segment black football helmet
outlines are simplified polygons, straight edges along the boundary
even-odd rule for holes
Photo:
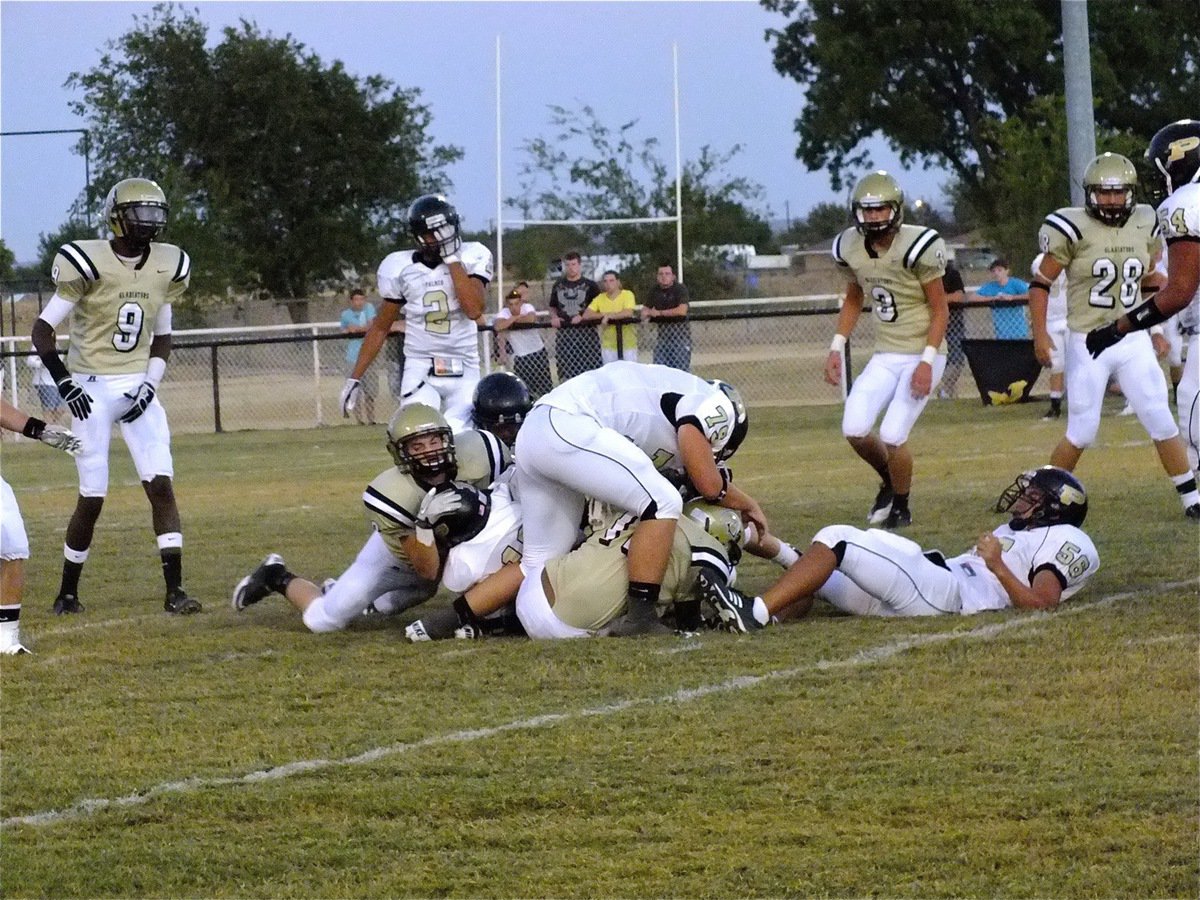
[[[708,382],[721,390],[731,402],[734,412],[734,423],[729,439],[720,450],[716,451],[715,458],[719,461],[724,461],[732,457],[747,435],[749,422],[747,408],[739,390],[730,383],[717,379],[713,379]]]
[[[424,404],[412,404],[396,411],[389,422],[387,430],[387,446],[397,468],[410,475],[421,485],[428,488],[455,478],[457,474],[457,463],[453,434],[444,417],[436,410]],[[412,446],[416,439],[433,435],[440,438],[440,445],[431,448],[417,449]]]
[[[1016,531],[1062,524],[1081,526],[1086,517],[1088,506],[1086,492],[1081,482],[1071,473],[1063,469],[1048,465],[1020,474],[996,501],[995,512],[1014,511],[1008,526]]]
[[[103,209],[103,217],[115,235],[126,240],[137,250],[142,251],[162,235],[167,225],[169,208],[165,194],[158,184],[146,178],[135,177],[122,180],[112,187],[106,197]]]
[[[452,492],[456,495],[453,503],[449,504],[449,510],[432,523],[432,529],[437,542],[447,548],[452,548],[472,539],[480,533],[486,525],[491,512],[492,502],[490,491],[480,489],[466,482],[449,481],[434,489],[439,495]]]
[[[481,379],[475,389],[473,397],[473,419],[475,427],[489,431],[511,448],[515,442],[517,433],[533,405],[531,394],[522,379],[513,374],[505,372],[494,372]]]
[[[1165,126],[1152,137],[1145,155],[1154,175],[1150,186],[1156,202],[1160,202],[1182,185],[1200,180],[1200,121],[1192,119],[1182,119]]]
[[[411,204],[408,213],[409,229],[418,249],[424,251],[431,251],[441,257],[453,252],[461,244],[460,229],[460,218],[455,208],[444,195],[438,194],[423,195]]]

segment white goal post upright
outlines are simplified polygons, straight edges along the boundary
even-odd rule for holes
[[[674,140],[676,169],[675,186],[675,215],[636,218],[543,220],[527,219],[505,219],[503,215],[502,135],[501,38],[497,34],[495,60],[496,137],[496,218],[497,240],[496,266],[497,310],[504,306],[504,275],[503,232],[504,226],[649,224],[653,223],[674,222],[676,226],[676,269],[678,280],[683,280],[683,254],[681,188],[682,175],[679,106],[678,43],[672,43]]]

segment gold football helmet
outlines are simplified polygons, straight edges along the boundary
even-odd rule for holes
[[[858,182],[852,191],[851,210],[856,229],[865,236],[878,237],[899,228],[903,221],[904,195],[897,181],[885,171],[877,171],[867,175]],[[864,214],[864,210],[870,210],[890,207],[891,213],[887,219],[876,221],[868,221]]]
[[[127,240],[139,249],[143,249],[161,236],[167,225],[169,206],[164,192],[158,184],[146,178],[136,177],[122,180],[112,187],[105,200],[103,216],[116,236]]]
[[[1134,210],[1134,193],[1138,180],[1136,169],[1129,159],[1119,154],[1105,153],[1093,159],[1085,169],[1082,181],[1085,197],[1085,209],[1088,214],[1107,225],[1118,227],[1123,226]],[[1111,200],[1112,192],[1121,192],[1122,198],[1114,202],[1101,202],[1101,193],[1108,195],[1105,199]]]
[[[745,530],[740,514],[736,511],[701,500],[693,500],[684,505],[683,515],[701,525],[707,533],[723,545],[726,549],[731,565],[737,565],[740,560],[743,546],[745,542]]]
[[[457,462],[452,431],[440,412],[424,404],[414,404],[398,409],[393,415],[387,427],[387,446],[397,468],[410,475],[421,484],[430,487],[455,478],[457,474]],[[437,442],[429,442],[433,446],[412,447],[418,438],[437,437]]]

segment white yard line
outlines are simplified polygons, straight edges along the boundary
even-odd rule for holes
[[[795,678],[813,672],[858,668],[879,663],[916,648],[958,641],[988,640],[1009,631],[1045,622],[1052,618],[1083,613],[1161,591],[1196,585],[1196,581],[1183,581],[1109,595],[1088,603],[1071,604],[1052,612],[1037,612],[1016,616],[1005,621],[962,630],[912,635],[854,653],[842,659],[822,660],[804,666],[754,675],[737,676],[715,683],[653,697],[629,699],[615,703],[529,717],[493,726],[434,735],[420,740],[375,748],[347,758],[302,760],[233,777],[197,777],[162,783],[123,797],[85,799],[63,809],[44,811],[0,820],[0,828],[47,825],[88,816],[107,810],[139,806],[164,795],[186,794],[215,787],[240,786],[278,780],[337,767],[367,764],[383,759],[420,750],[488,739],[508,732],[538,729],[577,719],[605,717],[637,707],[684,703],[705,697],[747,689],[770,682]]]

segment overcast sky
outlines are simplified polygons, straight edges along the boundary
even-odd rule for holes
[[[679,46],[681,156],[694,160],[705,143],[720,151],[744,144],[728,171],[761,183],[772,219],[798,218],[819,201],[840,201],[823,172],[809,173],[795,157],[794,121],[804,100],[798,84],[775,73],[764,32],[785,21],[752,2],[593,3],[203,2],[184,5],[198,8],[212,44],[219,43],[221,28],[247,18],[277,37],[289,33],[328,63],[339,58],[355,75],[381,74],[402,87],[419,87],[433,115],[433,139],[462,147],[466,158],[451,168],[454,201],[471,229],[486,227],[496,216],[495,45],[501,39],[504,193],[515,193],[523,138],[551,135],[548,105],[590,105],[607,126],[638,118],[637,139],[656,137],[673,172],[672,42]],[[106,43],[131,29],[134,16],[150,12],[150,3],[4,2],[0,3],[0,122],[4,131],[79,128],[86,123],[69,112],[67,102],[78,97],[63,85],[69,73],[94,67]],[[84,183],[84,161],[72,153],[74,134],[0,139],[0,234],[22,263],[34,258],[39,234],[57,229]],[[939,204],[946,173],[917,169],[901,177],[908,194]],[[880,141],[872,144],[875,164],[901,173],[896,157]]]

